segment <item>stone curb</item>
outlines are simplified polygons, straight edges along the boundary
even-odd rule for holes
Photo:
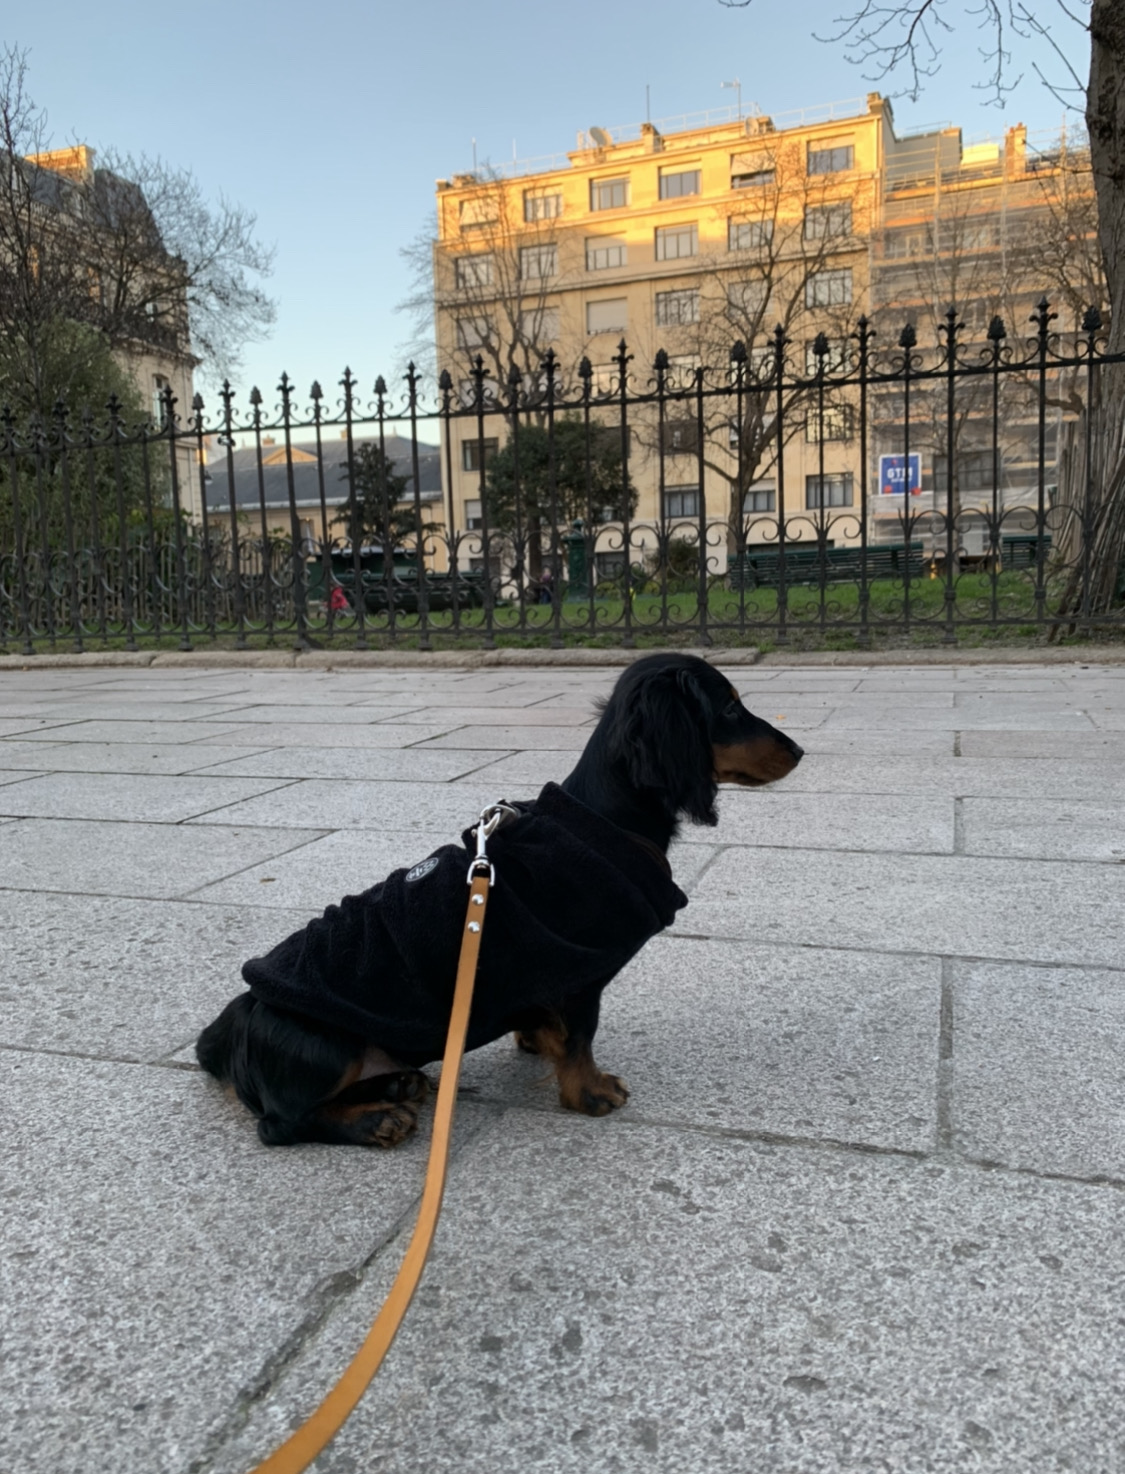
[[[238,651],[224,650],[57,653],[30,656],[0,655],[0,670],[117,668],[291,669],[320,671],[389,668],[448,670],[472,670],[492,668],[622,668],[647,655],[672,652],[655,650],[591,649],[502,649],[492,650],[434,651],[296,651],[292,650]],[[754,647],[698,649],[691,651],[720,666],[821,667],[1024,665],[1125,665],[1125,645],[1052,648],[923,649],[868,651],[774,651],[764,655]]]
[[[1125,663],[1125,645],[1025,649],[1017,647],[962,649],[922,649],[912,650],[789,652],[775,650],[762,656],[760,662],[764,666],[817,666],[862,667],[881,666],[1066,665],[1113,665]]]

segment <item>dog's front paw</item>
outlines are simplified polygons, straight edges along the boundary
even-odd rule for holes
[[[596,1117],[604,1116],[626,1104],[629,1098],[629,1089],[618,1076],[594,1069],[568,1073],[560,1078],[560,1102],[565,1108]]]

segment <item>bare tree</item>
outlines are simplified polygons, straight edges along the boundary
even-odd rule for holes
[[[191,353],[210,377],[234,373],[242,345],[269,330],[275,308],[257,282],[271,269],[272,252],[254,241],[254,216],[226,200],[211,206],[192,174],[156,159],[107,153],[96,168],[92,149],[49,152],[48,120],[29,95],[26,54],[10,46],[0,53],[0,324],[12,397],[45,414],[66,385],[56,349],[61,324],[88,327],[92,334],[67,336],[98,351],[104,343],[116,350]]]
[[[960,21],[983,40],[976,48],[984,71],[981,87],[988,100],[999,104],[1023,77],[1015,68],[1018,51],[1028,53],[1032,68],[1048,88],[1068,106],[1084,109],[1098,209],[1098,226],[1110,304],[1115,310],[1110,346],[1114,351],[1125,345],[1125,9],[1118,0],[962,0]],[[865,75],[875,82],[896,74],[905,75],[904,94],[915,101],[941,68],[943,46],[958,28],[949,18],[945,0],[863,0],[838,20],[836,31],[820,39],[844,46],[851,61],[865,68]],[[1074,67],[1051,27],[1058,23],[1089,35],[1089,68],[1085,78]],[[1036,44],[1053,58],[1050,75],[1032,52]],[[719,0],[729,8],[746,8],[754,0]]]
[[[748,139],[737,177],[742,185],[737,209],[716,211],[715,219],[725,236],[703,254],[697,286],[658,294],[653,347],[668,355],[662,383],[671,395],[663,437],[653,423],[638,417],[635,431],[651,454],[696,451],[699,407],[690,394],[696,366],[731,367],[732,383],[741,377],[742,396],[703,400],[703,464],[728,485],[726,516],[732,547],[745,529],[745,498],[757,482],[773,476],[787,443],[808,432],[822,404],[812,383],[822,362],[827,377],[846,368],[856,300],[864,284],[853,278],[857,262],[866,268],[866,252],[848,252],[868,223],[857,218],[867,206],[844,195],[832,175],[809,174],[804,144],[767,131]],[[823,399],[826,420],[842,424],[849,411],[841,395],[829,386]],[[812,350],[818,334],[826,334],[826,353],[819,358]],[[654,355],[639,343],[640,356],[651,363]],[[675,424],[684,423],[684,433],[677,445]],[[779,348],[782,354],[783,376],[777,377]]]
[[[499,173],[484,165],[473,178],[471,190],[459,195],[459,234],[436,240],[425,230],[401,253],[413,271],[412,291],[398,306],[414,320],[408,349],[413,362],[437,375],[448,369],[465,396],[479,357],[492,393],[505,394],[515,372],[530,392],[540,382],[542,358],[553,347],[561,364],[570,370],[581,357],[583,342],[560,343],[559,311],[550,301],[564,284],[551,196],[544,194],[542,206],[527,202],[524,192],[511,187]],[[438,312],[447,326],[446,341],[440,341],[433,315]],[[528,392],[534,415],[537,395]]]

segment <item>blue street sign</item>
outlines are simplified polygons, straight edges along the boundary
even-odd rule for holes
[[[886,496],[903,494],[906,488],[904,484],[907,480],[903,454],[897,455],[881,455],[879,459],[879,494]],[[922,486],[921,455],[912,452],[909,456],[909,469],[908,488],[911,495],[920,495]]]

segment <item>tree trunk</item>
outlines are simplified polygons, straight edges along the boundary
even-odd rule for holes
[[[1099,237],[1103,255],[1111,309],[1110,352],[1125,350],[1125,7],[1120,0],[1094,0],[1091,15],[1091,65],[1086,114],[1094,182],[1098,203]]]
[[[1068,444],[1060,462],[1059,499],[1054,530],[1055,551],[1070,575],[1058,611],[1067,616],[1104,613],[1119,601],[1118,590],[1125,557],[1125,364],[1104,364],[1097,372],[1092,398],[1068,437]],[[1098,227],[1110,305],[1108,352],[1125,352],[1125,4],[1120,0],[1093,0],[1090,23],[1091,63],[1086,112],[1093,176],[1098,206]],[[1073,626],[1073,620],[1053,626],[1052,635]]]

